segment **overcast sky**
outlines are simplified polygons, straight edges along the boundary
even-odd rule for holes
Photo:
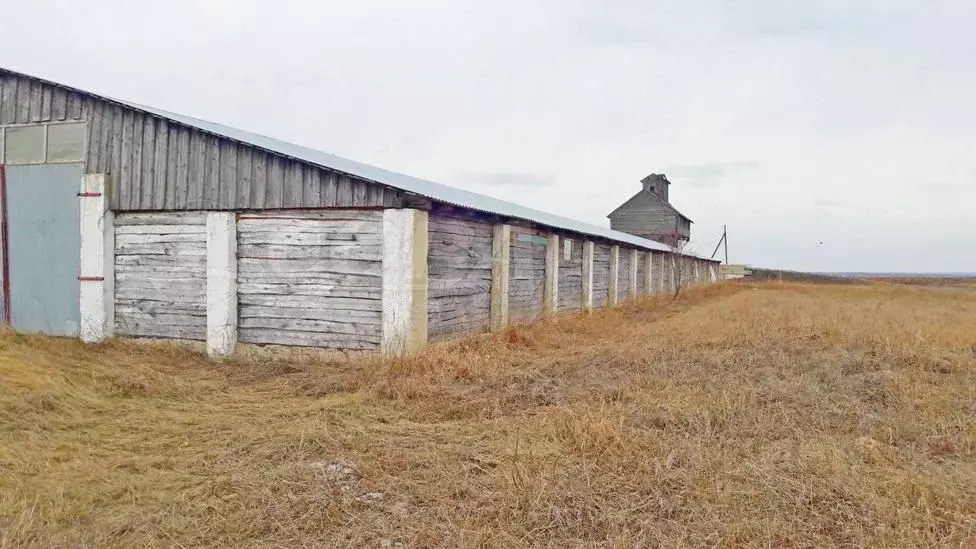
[[[148,3],[125,0],[0,0],[0,65],[113,96],[254,131],[376,165],[602,225],[610,211],[640,189],[640,179],[652,171],[669,175],[672,203],[693,220],[692,245],[708,255],[726,223],[730,229],[730,260],[761,266],[837,271],[976,271],[976,3],[969,0],[804,1],[500,0],[325,1],[175,0]]]

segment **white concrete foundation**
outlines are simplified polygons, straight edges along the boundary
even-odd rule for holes
[[[217,358],[233,355],[238,339],[238,309],[237,276],[238,267],[236,214],[232,212],[209,212],[207,216],[206,238],[207,242],[206,291],[207,303],[207,347],[209,356]]]
[[[591,312],[593,308],[593,272],[595,244],[591,241],[586,241],[583,243],[582,268],[582,310],[585,312]]]
[[[79,195],[80,209],[80,271],[79,275],[80,295],[80,339],[87,343],[100,342],[114,335],[114,315],[114,215],[108,208],[109,181],[107,174],[86,174],[82,179]]]
[[[546,248],[545,273],[543,309],[543,315],[552,315],[556,313],[558,306],[558,277],[560,252],[558,235],[549,235]]]
[[[607,306],[612,307],[617,305],[618,301],[619,264],[619,245],[613,245],[610,250],[609,281],[609,292]]]
[[[384,354],[391,356],[400,356],[422,348],[427,342],[427,305],[428,289],[427,266],[428,244],[428,215],[426,211],[411,209],[386,209],[383,216],[382,303],[382,327],[381,348]]]

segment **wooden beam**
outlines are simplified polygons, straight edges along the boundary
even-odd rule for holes
[[[511,226],[504,224],[494,225],[492,244],[492,260],[490,302],[490,320],[489,325],[491,331],[497,331],[508,325],[509,301],[509,285],[511,250]]]

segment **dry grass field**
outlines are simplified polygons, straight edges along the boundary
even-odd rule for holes
[[[954,278],[932,277],[909,277],[903,278],[890,277],[886,278],[876,278],[875,281],[892,284],[900,284],[914,286],[937,287],[956,289],[967,289],[972,291],[976,291],[976,278]]]
[[[418,357],[390,362],[368,357],[343,361],[253,358],[214,365],[187,348],[118,342],[90,349],[75,341],[0,335],[0,547],[648,547],[769,546],[976,547],[976,292],[885,284],[825,286],[722,284],[693,290],[676,301],[653,300],[584,318],[567,318],[433,347]]]

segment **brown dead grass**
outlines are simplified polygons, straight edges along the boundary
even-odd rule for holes
[[[73,341],[0,335],[0,546],[79,547],[379,547],[384,539],[409,547],[856,546],[976,546],[976,295],[969,291],[932,290],[891,285],[827,286],[727,284],[691,291],[676,302],[654,300],[584,318],[567,318],[433,347],[418,357],[394,361],[367,358],[337,362],[253,359],[215,365],[186,348],[118,342],[92,348]]]
[[[954,277],[888,277],[884,278],[875,278],[874,281],[880,283],[940,288],[967,289],[972,291],[976,289],[976,278]]]

